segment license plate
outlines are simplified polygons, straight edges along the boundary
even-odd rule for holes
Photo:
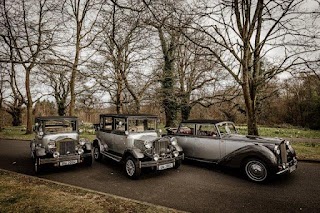
[[[159,165],[158,168],[158,170],[164,170],[169,168],[173,168],[173,163],[169,163],[167,164]]]
[[[290,167],[289,166],[289,171],[290,173],[296,170],[296,166],[295,165]]]
[[[64,161],[60,162],[60,166],[72,165],[77,163],[77,160],[70,160],[68,161]]]

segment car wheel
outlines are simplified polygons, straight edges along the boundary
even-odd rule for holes
[[[39,158],[35,157],[34,160],[34,170],[36,174],[40,174],[40,173],[42,169],[42,165],[39,164]]]
[[[97,146],[95,146],[93,151],[94,153],[94,157],[95,161],[101,161],[102,157],[102,156],[100,152],[100,148]]]
[[[92,164],[92,157],[91,156],[89,157],[85,157],[83,161],[84,165],[87,166],[91,166]]]
[[[181,160],[177,160],[175,163],[174,168],[177,169],[179,168],[181,164]]]
[[[138,161],[132,157],[130,156],[128,156],[125,161],[125,171],[127,176],[132,179],[138,179],[140,176],[141,172],[141,168],[139,168],[138,163]]]
[[[264,162],[259,159],[253,158],[246,160],[244,166],[244,171],[248,179],[255,182],[263,182],[267,180],[269,173],[268,175],[268,170]]]

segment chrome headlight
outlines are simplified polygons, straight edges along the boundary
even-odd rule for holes
[[[173,138],[170,138],[171,145],[175,146],[179,143],[177,143],[177,139],[175,137],[171,137]]]
[[[56,148],[56,146],[55,141],[49,141],[48,144],[48,148],[51,149]]]
[[[148,149],[152,148],[152,142],[145,141],[144,144],[145,148]]]
[[[80,138],[79,140],[79,144],[82,146],[86,144],[85,143],[88,141],[84,138]]]
[[[78,154],[80,154],[80,155],[84,153],[84,150],[81,148],[78,149]]]
[[[53,155],[54,158],[58,158],[60,155],[60,153],[58,152],[54,152]]]
[[[179,156],[179,152],[178,151],[174,151],[174,153],[173,151],[174,157],[178,157]]]
[[[275,145],[274,150],[274,152],[278,155],[280,155],[280,150],[278,145]]]
[[[153,157],[154,160],[157,161],[158,161],[160,157],[159,156],[158,154],[155,154]]]

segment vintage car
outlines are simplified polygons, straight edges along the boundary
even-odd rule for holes
[[[92,146],[91,142],[83,138],[79,138],[78,121],[77,117],[70,117],[53,116],[49,117],[37,117],[35,120],[35,124],[33,129],[35,133],[35,139],[31,141],[30,145],[31,151],[31,156],[34,162],[34,169],[36,173],[39,173],[44,166],[50,164],[56,166],[64,166],[82,163],[86,165],[91,166],[92,162]]]
[[[157,117],[152,115],[137,115],[115,114],[102,114],[100,117],[100,122],[97,127],[96,138],[93,142],[94,152],[94,159],[99,162],[103,156],[119,162],[123,162],[126,175],[130,178],[135,179],[139,178],[142,168],[148,167],[157,170],[162,170],[179,167],[184,156],[183,152],[181,148],[174,137],[160,137],[157,128]]]
[[[265,181],[275,174],[291,173],[293,171],[297,168],[297,161],[295,152],[289,142],[285,140],[276,138],[265,138],[257,136],[247,136],[238,134],[237,130],[234,123],[226,121],[208,120],[189,120],[181,122],[178,129],[167,129],[169,136],[173,136],[177,139],[178,143],[183,149],[186,158],[194,160],[214,163],[242,169],[245,175],[251,180],[257,182],[261,182]]]

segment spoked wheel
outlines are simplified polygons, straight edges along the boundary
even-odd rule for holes
[[[138,179],[140,176],[141,172],[141,168],[139,168],[138,163],[138,161],[132,157],[130,156],[126,158],[125,165],[125,171],[128,177],[132,179]]]
[[[100,152],[100,148],[97,146],[95,146],[94,149],[93,153],[94,151],[94,157],[95,161],[101,161],[102,157],[101,153]]]
[[[181,164],[181,160],[177,160],[175,163],[174,168],[177,169],[179,168]]]
[[[268,176],[268,170],[264,162],[259,159],[252,158],[247,160],[244,165],[244,171],[246,175],[251,181],[258,182],[263,182],[267,180]]]
[[[42,165],[40,165],[39,158],[35,157],[34,160],[34,170],[36,174],[40,174],[40,173],[42,169]]]
[[[92,156],[88,157],[85,157],[83,160],[84,165],[87,166],[91,166],[92,164]]]

